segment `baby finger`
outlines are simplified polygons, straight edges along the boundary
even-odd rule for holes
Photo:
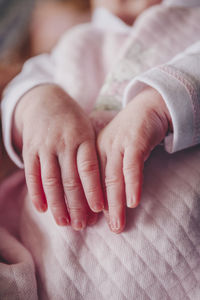
[[[123,170],[125,183],[126,195],[127,206],[131,208],[133,208],[137,206],[140,200],[142,185],[143,171],[144,159],[143,155],[141,154],[135,146],[134,148],[130,147],[131,148],[126,149],[124,154],[123,165]]]
[[[125,198],[124,181],[122,169],[122,155],[117,150],[116,153],[110,153],[110,154],[107,158],[107,162],[105,172],[105,182],[107,198],[109,211],[109,223],[111,230],[115,232],[115,233],[119,233],[124,229],[125,223]]]
[[[81,182],[79,176],[76,163],[76,152],[72,151],[68,151],[59,155],[59,161],[61,169],[62,183],[67,203],[68,210],[70,215],[71,223],[72,227],[76,230],[83,230],[86,226],[87,220],[87,216],[89,208],[87,203]]]
[[[39,212],[45,212],[47,209],[47,204],[45,195],[43,189],[42,185],[41,176],[40,163],[38,155],[34,154],[31,154],[25,151],[24,150],[23,156],[25,168],[25,174],[27,185],[29,196],[34,205]]]
[[[101,185],[99,168],[94,141],[90,141],[83,143],[79,146],[77,154],[77,162],[78,170],[86,198],[91,209],[95,212],[99,212],[103,210],[104,206],[103,194]]]
[[[65,201],[63,188],[61,179],[60,170],[58,163],[58,160],[56,156],[56,155],[51,154],[53,155],[41,155],[41,168],[42,180],[43,186],[47,201],[55,220],[57,224],[61,226],[65,226],[69,224],[70,223],[67,208]]]

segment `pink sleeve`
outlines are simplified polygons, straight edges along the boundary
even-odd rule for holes
[[[124,94],[123,103],[124,106],[146,87],[150,86],[156,89],[162,96],[168,108],[172,118],[173,126],[173,133],[169,135],[165,138],[165,147],[168,152],[172,153],[195,145],[200,143],[200,42],[198,42],[184,51],[184,52],[178,55],[168,63],[154,68],[133,79],[127,86]]]

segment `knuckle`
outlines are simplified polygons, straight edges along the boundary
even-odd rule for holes
[[[80,179],[74,178],[68,178],[63,180],[63,185],[64,189],[68,192],[71,192],[76,191],[81,189],[81,184],[79,180]]]
[[[67,148],[67,143],[66,138],[65,138],[61,136],[60,138],[59,136],[59,141],[56,146],[57,151],[59,151],[61,153],[65,153],[65,152]],[[72,144],[71,142],[70,145]]]
[[[113,176],[111,177],[105,177],[105,185],[106,189],[110,187],[118,185],[120,182],[120,178],[117,176]]]
[[[36,156],[38,152],[38,151],[41,147],[43,144],[41,139],[40,138],[36,138],[38,139],[32,137],[32,139],[28,138],[24,138],[23,140],[23,144],[22,153],[27,155],[31,157]],[[44,143],[44,140],[43,141]]]
[[[143,167],[143,161],[137,160],[139,161],[133,164],[128,164],[123,167],[123,172],[126,184],[134,184],[136,180],[137,182],[139,177],[140,178]]]
[[[99,189],[98,185],[94,185],[96,186],[92,185],[88,187],[87,188],[86,192],[87,190],[87,194],[89,194],[96,193]]]
[[[123,172],[125,176],[131,176],[129,175],[133,176],[137,176],[139,173],[139,166],[136,165],[132,166],[134,165],[129,165],[124,167],[123,168]]]
[[[70,205],[69,207],[68,205],[68,208],[70,215],[83,215],[81,214],[85,213],[85,208],[81,206],[74,206]]]
[[[91,161],[87,160],[89,161],[80,162],[79,166],[80,170],[80,172],[86,173],[90,173],[97,172],[98,168],[98,166],[96,162]]]
[[[122,203],[117,201],[109,201],[109,205],[108,203],[109,207],[109,210],[113,211],[114,210],[120,212],[123,208],[124,207]]]
[[[58,202],[54,200],[52,202],[51,200],[49,204],[51,209],[51,210],[54,216],[57,215],[58,215],[63,212],[63,208],[61,204]]]
[[[24,161],[25,165],[25,166],[31,164],[29,163],[36,160],[39,161],[38,154],[36,147],[35,148],[26,146],[27,145],[23,145],[22,150],[22,157]]]
[[[132,171],[136,169],[135,165],[134,165],[130,163],[126,165],[123,167],[123,170],[128,172]]]
[[[35,192],[31,191],[33,192],[29,192],[30,197],[32,202],[35,203],[37,203],[41,201],[41,194],[39,192]]]
[[[37,175],[33,173],[28,173],[26,174],[26,178],[27,182],[31,185],[33,185],[37,184],[39,178],[38,175]]]
[[[95,196],[98,191],[98,186],[95,186],[91,185],[93,186],[88,186],[85,191],[87,199],[88,197],[92,197],[94,194]]]
[[[43,183],[44,188],[48,189],[52,189],[61,185],[59,178],[55,176],[48,176],[44,178]]]
[[[49,197],[48,200],[47,200],[52,212],[55,214],[58,213],[59,215],[59,213],[64,211],[66,206],[67,205],[63,202],[62,201],[60,198],[59,201],[57,197]]]

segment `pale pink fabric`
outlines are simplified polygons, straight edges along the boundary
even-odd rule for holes
[[[0,186],[0,299],[71,299],[101,300],[106,299],[150,299],[154,300],[167,299],[182,299],[199,300],[200,290],[200,189],[199,181],[200,158],[199,146],[170,156],[160,148],[156,149],[145,165],[144,186],[141,204],[137,209],[127,211],[127,227],[125,232],[120,235],[116,235],[110,232],[102,215],[97,225],[78,233],[69,228],[61,228],[55,225],[50,211],[43,215],[37,213],[26,196],[23,171],[17,173]],[[138,85],[144,79],[144,84],[151,84],[144,78],[149,78],[146,72],[139,78],[134,77],[168,60],[197,40],[199,33],[199,8],[175,8],[176,0],[172,6],[160,6],[152,8],[139,18],[133,28],[132,37],[127,41],[131,29],[119,22],[114,17],[110,30],[106,31],[103,27],[87,25],[77,28],[63,39],[51,56],[44,55],[27,63],[22,74],[13,81],[7,90],[3,106],[5,139],[8,150],[12,157],[20,166],[20,161],[12,149],[10,132],[12,113],[19,98],[30,88],[38,84],[53,82],[59,83],[89,112],[93,109],[97,95],[107,74],[112,70],[101,92],[97,106],[107,104],[110,108],[118,110],[122,104],[119,100],[119,95],[124,96],[124,104],[145,85]],[[193,78],[189,71],[185,71],[181,56],[175,58],[175,64],[181,73],[180,78]],[[159,67],[166,76],[168,85],[174,69],[167,65]],[[185,38],[178,39],[186,22],[192,32]],[[181,79],[183,94],[187,100],[188,85]],[[159,23],[159,29],[149,32],[150,25],[157,29],[158,16],[162,16],[163,23]],[[189,51],[189,57],[198,52],[196,47]],[[196,71],[195,82],[198,90],[198,67]],[[172,36],[167,34],[166,23],[171,31]],[[164,35],[163,45],[158,44]],[[165,93],[169,102],[171,94]],[[117,51],[124,44],[122,52]],[[158,76],[154,76],[157,86]],[[195,65],[188,62],[186,66]],[[175,86],[180,87],[178,80]],[[116,97],[114,101],[109,95]],[[131,45],[131,52],[127,51]]]
[[[128,300],[132,299],[153,300],[167,299],[176,300],[184,299],[199,300],[200,290],[200,189],[199,181],[200,175],[200,149],[196,148],[172,155],[167,154],[160,148],[155,151],[147,162],[145,167],[143,192],[141,204],[137,209],[127,209],[127,226],[125,232],[119,235],[110,232],[104,218],[101,216],[97,224],[79,233],[70,228],[63,229],[56,226],[49,212],[43,215],[36,212],[33,206],[28,199],[24,197],[25,190],[23,172],[17,173],[0,186],[0,299],[4,300],[21,299],[32,299],[59,300],[63,299],[76,300],[104,300],[111,299]]]

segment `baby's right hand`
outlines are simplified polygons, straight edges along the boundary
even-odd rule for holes
[[[76,230],[82,229],[88,224],[95,223],[96,213],[102,211],[103,207],[103,197],[100,180],[99,169],[95,146],[95,134],[90,121],[76,102],[71,99],[62,89],[54,85],[43,85],[35,88],[26,93],[19,102],[16,108],[14,118],[13,136],[14,144],[18,151],[22,153],[24,163],[26,180],[30,197],[38,211],[44,212],[49,205],[57,225],[67,225],[71,223],[72,227]]]

